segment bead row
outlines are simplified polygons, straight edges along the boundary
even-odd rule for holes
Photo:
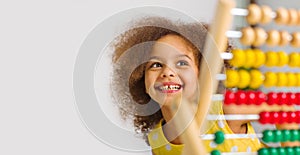
[[[263,92],[257,91],[245,91],[239,90],[235,92],[228,90],[227,90],[224,95],[224,104],[228,105],[231,104],[242,105],[240,104],[255,105],[261,105],[262,103],[266,103],[269,105],[300,105],[300,93],[294,93],[288,92],[290,93],[280,92],[278,93],[272,92],[265,94]]]
[[[240,37],[240,41],[243,45],[247,45],[260,46],[264,44],[268,45],[269,46],[285,46],[289,44],[293,47],[300,47],[300,32],[294,32],[290,34],[290,33],[284,30],[280,31],[274,30],[270,30],[266,32],[263,28],[259,27],[245,27],[241,29],[242,36]]]
[[[300,111],[283,111],[275,112],[271,111],[273,112],[261,112],[259,115],[259,122],[262,124],[275,124],[292,123],[300,123]]]
[[[284,25],[299,25],[300,23],[300,10],[292,9],[288,9],[281,7],[279,7],[274,13],[270,7],[265,5],[259,6],[256,4],[249,4],[247,10],[248,10],[248,14],[246,17],[247,22],[252,25],[260,23],[262,24],[266,24],[272,21],[273,18],[277,24]]]
[[[292,129],[293,130],[289,130],[283,129],[285,130],[265,130],[263,131],[263,135],[262,140],[267,143],[273,142],[271,143],[284,142],[290,141],[292,142],[296,141],[300,141],[300,130]]]
[[[250,70],[250,71],[243,69],[238,70],[228,69],[225,74],[226,74],[225,87],[230,88],[236,87],[242,89],[248,88],[248,87],[252,89],[256,89],[263,85],[266,87],[274,87],[272,86],[281,87],[289,87],[300,86],[300,73],[295,73],[289,72],[283,73],[285,72],[265,72],[264,74],[259,71],[260,70],[254,69]]]
[[[300,147],[298,146],[294,147],[276,147],[262,148],[258,150],[258,155],[299,155],[300,153]]]
[[[253,68],[258,68],[264,65],[268,67],[282,67],[286,65],[288,65],[291,67],[300,67],[300,53],[294,52],[290,52],[292,53],[288,54],[282,51],[275,52],[273,51],[263,52],[262,50],[258,49],[248,49],[244,50],[240,49],[233,49],[232,52],[233,56],[231,60],[229,60],[229,62],[232,66],[236,67]]]

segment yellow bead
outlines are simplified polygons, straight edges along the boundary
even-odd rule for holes
[[[253,67],[254,64],[256,60],[255,55],[255,54],[252,49],[246,49],[245,51],[246,59],[244,67],[246,68],[250,68]]]
[[[297,86],[299,87],[300,85],[300,73],[294,73],[296,77],[296,82],[297,80],[296,85]]]
[[[233,57],[229,62],[232,66],[239,67],[243,67],[245,63],[246,59],[246,56],[244,51],[240,49],[236,49],[232,50]]]
[[[257,89],[262,85],[264,80],[264,75],[258,70],[254,69],[250,71],[250,75],[251,79],[249,86],[249,87],[253,89]]]
[[[292,73],[290,72],[285,75],[287,75],[287,79],[288,83],[287,81],[287,86],[288,86],[292,87],[297,85],[297,78],[295,73]]]
[[[236,87],[239,82],[239,75],[237,71],[235,70],[226,70],[226,76],[225,85],[227,88]]]
[[[258,68],[265,64],[266,58],[265,53],[259,49],[255,49],[253,50],[255,54],[255,56],[256,58],[254,62],[253,67]]]
[[[300,66],[300,54],[296,52],[292,52],[291,54],[290,52],[289,59],[289,66],[292,67],[296,67]]]
[[[270,51],[266,53],[266,61],[265,65],[269,67],[277,66],[279,60],[278,55],[277,53],[273,51]]]
[[[277,80],[278,78],[277,85],[278,86],[280,87],[287,86],[287,81],[288,83],[287,79],[288,81],[287,76],[286,74],[282,72],[278,72],[277,75]]]
[[[243,70],[239,70],[238,72],[239,76],[239,81],[237,85],[238,88],[242,89],[248,87],[250,83],[251,79],[250,75],[248,71],[241,69]]]
[[[265,75],[264,86],[269,87],[275,86],[277,83],[277,75],[273,72],[266,72]]]
[[[280,67],[287,65],[289,61],[289,58],[288,53],[287,55],[284,51],[280,51],[277,53],[278,55],[279,60],[277,65]]]

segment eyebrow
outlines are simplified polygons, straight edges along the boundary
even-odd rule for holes
[[[191,60],[192,62],[192,58],[189,56],[185,54],[180,54],[175,56],[176,58],[185,57]],[[164,58],[157,56],[151,56],[148,60],[148,61],[154,59],[161,60]]]

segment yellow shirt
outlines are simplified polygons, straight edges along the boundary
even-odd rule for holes
[[[260,141],[258,137],[255,136],[251,138],[250,139],[248,135],[246,138],[240,137],[236,139],[230,138],[232,139],[225,139],[223,143],[218,145],[212,140],[203,140],[205,146],[208,152],[210,152],[215,149],[220,151],[221,152],[257,152],[261,147],[262,149],[263,145]],[[155,129],[151,131],[148,135],[148,139],[153,152],[156,155],[165,155],[169,154],[176,155],[180,155],[184,146],[183,144],[179,145],[176,145],[169,142],[168,141],[164,135],[162,128],[162,120],[156,127]],[[220,130],[224,132],[224,134],[233,134],[232,130],[229,127],[226,121],[221,120],[219,121],[215,121],[211,128],[208,130],[207,134],[214,134],[215,132]],[[247,125],[247,134],[255,134],[255,132],[251,124],[249,122]]]

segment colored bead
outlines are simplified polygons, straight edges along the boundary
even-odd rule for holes
[[[253,89],[257,89],[263,84],[264,80],[264,76],[259,70],[253,69],[254,70],[250,70],[250,77],[251,81],[250,82],[249,87]]]
[[[254,64],[256,60],[255,54],[252,49],[247,49],[243,52],[245,52],[246,58],[245,64],[244,67],[247,68],[251,68]],[[241,61],[240,59],[239,61]]]
[[[300,105],[300,93],[295,93],[297,103],[296,101],[296,105]]]
[[[279,32],[280,34],[280,40],[278,45],[280,46],[284,46],[288,45],[291,38],[291,36],[287,31],[284,30]]]
[[[289,19],[289,17],[288,10],[284,8],[280,7],[276,10],[276,13],[275,22],[280,25],[280,24],[283,25],[288,23]]]
[[[240,39],[240,42],[244,45],[252,45],[253,41],[254,43],[255,38],[255,34],[254,30],[250,27],[245,27],[241,29],[242,35]]]
[[[297,80],[296,86],[300,86],[300,73],[294,73],[296,77],[296,82]]]
[[[291,25],[296,25],[298,22],[298,13],[296,9],[288,9],[289,17],[289,19],[288,24]]]
[[[286,72],[287,79],[288,83],[287,81],[287,86],[288,86],[292,87],[297,85],[297,78],[295,73],[288,72],[287,74]]]
[[[279,153],[277,149],[273,147],[269,147],[271,148],[268,148],[269,154],[272,155],[279,155]]]
[[[223,143],[225,139],[224,134],[222,131],[217,131],[215,134],[215,139],[214,140],[216,144],[222,144]]]
[[[297,104],[297,100],[296,95],[295,93],[288,92],[287,94],[286,92],[287,98],[288,100],[287,105],[296,105]]]
[[[283,111],[279,113],[279,117],[278,122],[279,124],[283,124],[287,122],[289,117],[288,118],[288,113],[284,111]]]
[[[281,115],[280,114],[279,112],[270,112],[271,117],[270,120],[270,124],[278,124],[280,120]]]
[[[258,150],[258,155],[270,155],[268,149],[266,148],[262,148]]]
[[[282,134],[281,130],[273,130],[274,140],[274,142],[281,142],[283,138],[283,134]]]
[[[300,111],[295,111],[294,113],[296,114],[296,118],[295,123],[298,123],[299,125],[300,121]]]
[[[249,72],[243,69],[238,71],[239,76],[239,80],[237,86],[238,88],[243,89],[249,86],[251,78]]]
[[[294,47],[300,47],[300,32],[293,32],[292,35],[292,40],[290,41],[290,45]]]
[[[243,67],[245,65],[246,59],[246,55],[244,51],[240,49],[233,49],[232,51],[233,57],[229,62],[232,66],[239,67]]]
[[[299,130],[293,129],[295,130],[291,130],[291,137],[290,141],[293,141],[291,142],[296,141],[300,140],[300,137]]]
[[[300,54],[296,52],[291,52],[289,55],[289,66],[292,67],[296,67],[300,66],[299,63],[300,65]]]
[[[246,17],[247,22],[251,25],[253,25],[259,23],[261,21],[262,13],[261,9],[260,8],[257,4],[251,3],[253,4],[248,5],[248,15]]]
[[[278,52],[277,52],[279,60],[277,65],[280,67],[287,65],[289,61],[289,57],[288,54],[284,53],[286,52],[280,51]]]
[[[288,112],[287,124],[288,123],[296,123],[297,121],[297,116],[296,112]]]
[[[246,95],[248,99],[246,104],[251,105],[252,104],[256,104],[257,102],[257,97],[255,92],[253,91],[248,91],[247,90]]]
[[[288,81],[287,80],[287,75],[283,72],[278,72],[277,74],[277,78],[278,82],[277,80],[277,86],[280,87],[286,86]]]
[[[299,155],[300,153],[300,147],[298,146],[294,147],[293,148],[295,155]]]
[[[238,105],[242,104],[246,104],[248,99],[248,98],[245,92],[241,90],[240,90],[236,92],[236,96],[237,100],[236,104]]]
[[[256,58],[254,63],[253,66],[254,68],[258,68],[265,64],[266,58],[265,53],[263,52],[259,49],[254,49],[253,51],[255,55]]]
[[[265,124],[269,123],[271,119],[271,115],[270,112],[262,112],[258,115],[260,116],[259,121],[261,124]]]
[[[260,91],[257,91],[255,92],[256,96],[256,105],[261,105],[261,104],[266,102],[267,98],[267,97],[264,93]]]
[[[267,103],[270,105],[278,104],[279,100],[278,94],[273,92],[271,92],[267,94]]]
[[[279,102],[276,104],[281,105],[286,105],[288,103],[288,99],[286,93],[282,92],[281,92],[277,94],[279,99]]]
[[[218,150],[213,150],[211,153],[211,155],[221,155],[221,152]]]
[[[265,130],[264,129],[263,134],[262,140],[267,143],[275,141],[274,140],[274,135],[272,130]]]
[[[286,152],[286,150],[285,149],[281,147],[277,147],[276,149],[278,150],[278,154],[281,155],[287,155]]]
[[[279,61],[279,56],[276,52],[272,51],[268,51],[270,52],[266,52],[266,60],[265,65],[269,67],[277,66]]]
[[[283,138],[282,137],[282,142],[290,141],[291,137],[291,134],[290,130],[282,130]]]
[[[229,90],[228,89],[225,93],[225,97],[224,102],[226,104],[232,104],[237,102],[236,96],[235,93]]]
[[[267,34],[263,28],[259,27],[254,27],[255,38],[252,45],[256,47],[263,45],[266,41],[267,37]]]
[[[268,36],[266,40],[266,44],[270,46],[275,46],[279,44],[280,39],[280,35],[279,31],[275,30],[272,30],[268,31]]]
[[[286,155],[297,155],[293,153],[295,152],[294,151],[292,147],[285,147],[284,150],[285,148]]]
[[[261,24],[266,24],[272,21],[272,11],[271,7],[264,5],[263,6],[262,4],[261,9],[262,14],[261,21],[260,20]]]
[[[240,77],[239,76],[238,72],[235,70],[226,70],[226,76],[225,85],[227,88],[236,87],[238,85]]]

